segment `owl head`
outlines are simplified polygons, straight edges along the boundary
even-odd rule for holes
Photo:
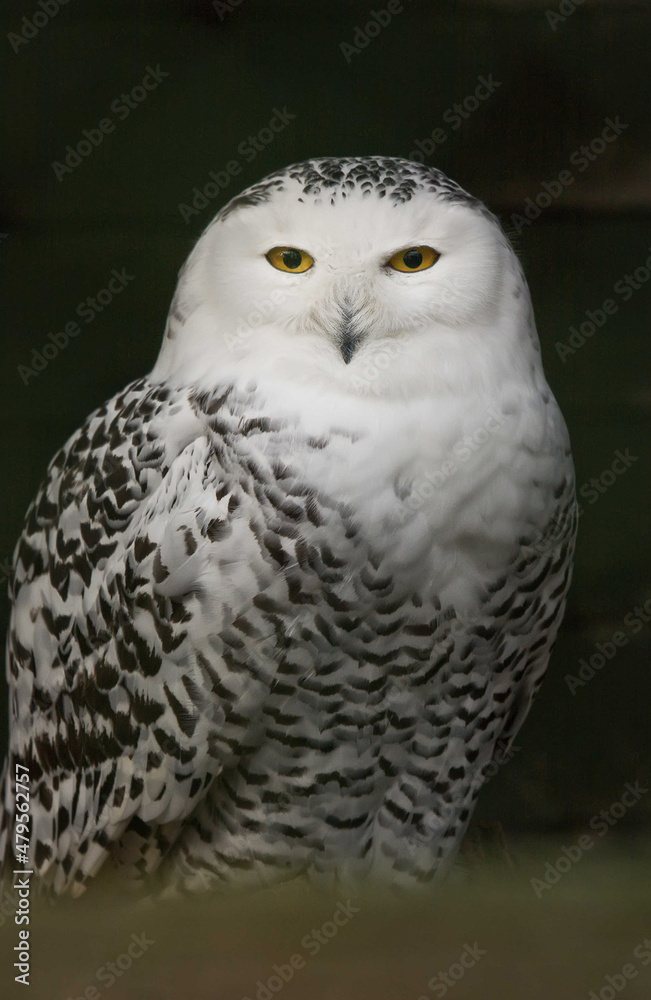
[[[457,391],[460,386],[489,388],[504,378],[534,377],[539,371],[539,351],[527,286],[518,262],[494,215],[438,170],[399,157],[315,158],[277,171],[231,200],[206,228],[181,272],[154,376],[208,388],[227,379],[270,379],[343,394],[410,397],[422,393]]]

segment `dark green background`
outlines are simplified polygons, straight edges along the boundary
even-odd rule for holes
[[[502,822],[507,834],[585,827],[591,816],[620,798],[625,781],[649,782],[649,630],[637,635],[573,698],[563,679],[621,627],[626,614],[651,596],[648,572],[648,416],[650,408],[647,283],[625,303],[612,292],[617,279],[643,265],[651,253],[648,108],[649,4],[587,2],[552,31],[544,3],[405,3],[388,26],[348,63],[340,49],[383,3],[243,1],[221,20],[210,4],[72,0],[15,54],[6,36],[37,9],[36,2],[5,4],[0,38],[5,114],[2,124],[2,318],[4,334],[0,564],[10,557],[25,511],[52,454],[95,406],[153,365],[178,269],[212,213],[242,188],[282,165],[314,155],[371,154],[407,155],[438,126],[449,134],[430,159],[499,213],[521,257],[531,285],[547,372],[570,426],[579,485],[611,467],[615,451],[629,449],[639,460],[592,505],[585,500],[574,582],[566,621],[542,693],[516,742],[519,751],[481,796],[479,816]],[[135,279],[45,370],[24,385],[17,368],[74,316],[78,303],[105,286],[113,268],[125,268]],[[538,219],[518,234],[511,216],[570,164],[571,154],[600,134],[606,117],[617,118],[629,126]],[[554,344],[611,296],[621,308],[578,352],[561,363]],[[185,223],[178,207],[231,159],[238,159],[243,171],[211,205]],[[116,120],[115,131],[59,183],[51,164],[108,114]],[[110,104],[142,81],[148,64],[170,74],[123,122],[110,113]],[[238,152],[238,144],[267,125],[276,105],[297,116],[250,164]],[[445,110],[474,92],[479,74],[502,84],[456,132],[444,121]],[[651,793],[614,828],[612,838],[641,829],[651,815]]]

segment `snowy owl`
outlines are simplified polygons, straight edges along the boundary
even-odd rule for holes
[[[438,170],[395,157],[316,158],[273,173],[232,200],[210,222],[180,273],[156,367],[93,413],[52,460],[15,551],[9,642],[10,748],[4,774],[2,856],[13,867],[16,765],[31,773],[29,863],[50,892],[80,894],[107,860],[137,879],[158,871],[172,891],[270,883],[303,875],[329,886],[371,878],[396,887],[426,885],[449,870],[482,784],[528,714],[561,620],[570,577],[576,520],[572,458],[564,421],[544,377],[528,287],[516,257],[493,214]]]

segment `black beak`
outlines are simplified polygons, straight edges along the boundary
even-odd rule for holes
[[[359,343],[359,338],[354,335],[350,327],[346,326],[341,331],[339,343],[339,349],[344,362],[346,364],[350,363],[357,347]]]
[[[349,364],[360,346],[365,339],[365,332],[359,329],[357,323],[356,304],[347,294],[341,302],[341,306],[339,333],[337,344],[340,354],[345,364]]]

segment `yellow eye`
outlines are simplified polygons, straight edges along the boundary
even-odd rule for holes
[[[307,252],[291,247],[274,247],[266,254],[266,258],[272,266],[279,270],[291,273],[301,273],[306,271],[312,267],[314,263],[313,259]]]
[[[402,250],[392,256],[388,263],[390,267],[401,272],[407,272],[422,271],[429,268],[435,264],[441,255],[432,248],[427,246],[419,246]]]

